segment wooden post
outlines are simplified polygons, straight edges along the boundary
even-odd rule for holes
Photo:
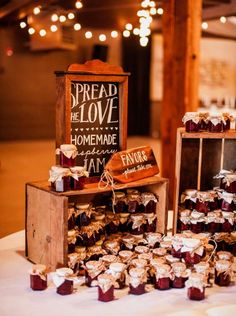
[[[170,187],[169,206],[172,207],[175,182],[175,168],[176,132],[178,127],[182,126],[182,118],[185,112],[190,111],[196,111],[198,107],[199,62],[201,27],[202,0],[184,0],[180,1],[170,0],[165,0],[163,4],[164,13],[163,17],[164,59],[164,63],[163,102],[161,118],[162,152],[162,175],[170,179]]]

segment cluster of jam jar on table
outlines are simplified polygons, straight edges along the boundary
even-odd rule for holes
[[[177,227],[180,232],[189,230],[195,233],[207,232],[211,233],[218,245],[218,250],[226,250],[230,251],[236,256],[236,172],[223,170],[214,178],[220,179],[220,187],[215,188],[214,190],[204,191],[198,191],[194,189],[186,189],[181,196],[181,205],[179,209],[179,214]]]
[[[207,112],[186,112],[182,120],[185,126],[186,132],[219,132],[217,133],[222,132],[229,131],[233,124],[233,121],[235,125],[235,120],[234,116],[229,113],[215,114],[210,114]]]
[[[51,182],[51,186],[55,191],[59,192],[63,192],[73,190],[81,190],[84,188],[85,180],[89,175],[85,168],[82,166],[76,166],[76,159],[78,152],[76,146],[71,144],[62,144],[56,151],[56,153],[59,157],[59,165],[52,166],[49,172],[50,177],[48,181]]]
[[[215,256],[212,256],[213,247],[209,242],[209,238],[202,234],[187,233],[165,237],[158,233],[147,233],[142,236],[142,239],[135,236],[129,236],[129,248],[126,247],[128,240],[124,240],[124,236],[121,234],[110,235],[108,240],[117,242],[119,244],[112,244],[107,248],[104,243],[103,247],[99,246],[93,246],[93,249],[76,249],[75,252],[68,255],[68,267],[58,269],[51,274],[52,279],[58,294],[65,295],[71,294],[75,292],[74,283],[78,280],[78,276],[85,275],[85,284],[89,287],[98,287],[98,300],[105,302],[111,301],[115,298],[114,291],[128,288],[129,294],[140,295],[150,291],[152,288],[160,290],[167,290],[172,288],[179,289],[186,287],[188,298],[192,300],[203,300],[205,297],[205,288],[212,285],[210,281],[213,276],[214,283],[220,286],[229,286],[233,281],[232,265],[233,257],[231,253],[224,251],[217,252]],[[34,265],[30,273],[31,288],[34,290],[43,290],[47,288],[47,276],[46,267],[42,265]]]

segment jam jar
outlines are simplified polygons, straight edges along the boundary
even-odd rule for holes
[[[134,255],[132,251],[128,250],[121,250],[119,253],[119,258],[122,263],[128,264],[132,259]]]
[[[135,249],[135,253],[139,254],[148,253],[150,251],[148,247],[146,246],[136,246]]]
[[[197,191],[196,189],[187,189],[182,193],[181,198],[181,204],[184,204],[185,209],[191,210],[195,209],[196,205]]]
[[[85,265],[85,284],[90,287],[97,286],[97,280],[98,276],[104,272],[105,268],[104,263],[101,261],[87,261]]]
[[[209,118],[209,122],[208,124],[209,128],[209,132],[217,132],[215,133],[223,132],[224,130],[224,126],[225,122],[222,116],[223,115],[210,115]]]
[[[145,238],[147,242],[149,248],[155,248],[159,247],[160,243],[161,239],[162,241],[162,237],[161,233],[151,232],[147,232],[149,233],[145,233]]]
[[[89,175],[85,168],[80,166],[70,167],[71,175],[71,189],[76,190],[80,190],[84,189],[85,180]]]
[[[182,258],[183,256],[182,252],[181,251],[183,244],[182,240],[184,236],[183,234],[175,234],[172,239],[172,247],[171,252],[172,256],[178,258]]]
[[[93,245],[95,246],[88,247],[87,250],[87,257],[88,261],[95,260],[99,260],[100,257],[102,257],[107,254],[105,250],[99,245]]]
[[[185,282],[187,281],[189,273],[189,271],[187,271],[186,266],[183,262],[174,262],[176,263],[172,263],[171,266],[173,273],[173,277],[171,283],[171,287],[176,288],[184,288],[185,286]]]
[[[81,227],[77,237],[76,244],[76,245],[81,246],[90,247],[94,245],[95,243],[95,229],[93,224],[89,224],[91,225]]]
[[[130,232],[130,233],[134,235],[139,235],[144,233],[145,229],[145,220],[143,214],[131,214],[129,222]]]
[[[102,263],[103,261],[103,263],[105,267],[105,269],[108,269],[111,263],[117,262],[118,260],[117,256],[113,255],[104,255],[99,259]]]
[[[146,270],[142,268],[133,268],[129,270],[129,293],[132,294],[136,295],[140,295],[145,293],[145,286],[147,279]]]
[[[145,213],[156,213],[156,207],[158,200],[155,194],[151,192],[143,192],[141,195],[140,207],[142,212]]]
[[[87,254],[86,247],[78,246],[76,246],[75,249],[75,251],[78,255],[78,263],[76,271],[78,275],[84,275],[84,266],[83,268],[85,261],[86,263]],[[72,268],[69,266],[68,264],[69,268]]]
[[[216,216],[219,215],[215,212],[208,212],[207,217],[206,215],[205,223],[206,231],[207,231],[213,234],[216,232],[220,232],[221,230],[221,226],[220,217]]]
[[[236,210],[236,194],[232,193],[229,193],[225,191],[224,191],[220,193],[221,201],[221,209],[224,211],[232,212],[232,211]]]
[[[199,130],[202,131],[208,131],[208,125],[209,119],[208,121],[209,116],[209,112],[199,112],[200,124]]]
[[[200,239],[192,238],[183,238],[183,245],[181,250],[183,254],[183,258],[184,258],[186,264],[196,264],[200,262],[204,254],[204,248]]]
[[[226,239],[228,235],[228,233],[222,232],[219,233],[215,233],[214,238],[215,241],[217,245],[217,251],[220,251],[225,250],[226,246],[225,238]]]
[[[225,186],[225,190],[229,193],[236,193],[236,172],[231,172],[233,173],[227,173],[222,181],[223,181]]]
[[[131,260],[130,265],[131,269],[132,267],[137,268],[141,268],[145,269],[147,265],[147,261],[145,259],[141,259],[135,258],[136,259],[132,259],[132,262]]]
[[[120,224],[119,229],[121,232],[128,232],[128,223],[130,215],[129,213],[120,213],[119,216],[119,220]]]
[[[51,184],[52,188],[56,190],[58,192],[62,192],[71,190],[71,172],[69,168],[65,168],[58,166],[52,166],[49,172],[49,174],[50,176],[48,181],[52,183]]]
[[[31,270],[29,271],[30,275],[30,286],[32,290],[40,290],[38,291],[45,290],[47,287],[47,279],[46,266],[41,264],[37,264],[33,265]]]
[[[199,263],[194,265],[194,269],[196,272],[197,273],[202,275],[203,277],[204,286],[205,285],[206,285],[210,283],[210,266],[208,262],[204,261],[200,261]]]
[[[200,118],[198,113],[196,112],[186,112],[182,120],[183,124],[184,122],[186,132],[199,132],[200,126]]]
[[[178,232],[182,232],[187,231],[191,229],[191,220],[190,216],[180,216],[177,221],[177,228]],[[189,209],[188,211],[190,211]]]
[[[107,269],[106,273],[110,274],[114,277],[115,281],[115,288],[118,289],[123,289],[125,286],[126,279],[125,272],[126,266],[124,263],[118,262],[113,262],[115,263],[111,263],[108,270]]]
[[[106,213],[106,223],[105,228],[106,232],[108,235],[117,233],[119,231],[119,227],[120,223],[118,214],[115,214],[111,212],[107,212],[109,213]]]
[[[56,149],[56,155],[60,155],[60,165],[65,168],[74,167],[76,163],[76,157],[78,154],[78,152],[76,146],[72,144],[63,144],[59,147],[61,148]]]
[[[114,208],[116,213],[123,213],[127,212],[127,208],[126,197],[125,193],[120,191],[116,191],[114,194],[113,203]]]
[[[232,268],[232,264],[230,261],[226,260],[217,260],[215,263],[215,284],[219,285],[220,286],[229,286],[231,282]]]
[[[199,212],[192,211],[190,222],[191,222],[191,231],[196,234],[203,232],[205,228],[205,217],[203,213],[199,213]],[[202,215],[199,215],[200,214]]]
[[[171,274],[171,267],[167,264],[161,264],[154,266],[155,270],[155,282],[154,287],[157,289],[162,290],[166,290],[170,288]]]
[[[224,221],[222,225],[222,231],[225,232],[232,232],[234,229],[234,212],[228,212],[222,211],[222,214]]]
[[[139,212],[140,205],[141,201],[141,198],[140,193],[133,193],[135,192],[132,193],[127,195],[127,202],[128,212],[131,213],[135,213]]]
[[[235,121],[235,119],[230,113],[224,112],[223,111],[222,115],[225,122],[224,127],[224,131],[226,131],[230,130],[231,124],[231,122]]]
[[[211,210],[212,209],[216,209],[218,205],[217,204],[217,200],[214,199],[216,198],[212,193],[212,191],[198,191],[197,194],[196,205],[196,209],[197,211],[205,214]]]
[[[118,254],[120,250],[120,243],[116,240],[108,240],[104,242],[103,246],[105,250],[106,250],[108,254],[117,255],[118,255]]]
[[[102,274],[100,274],[97,279],[98,287],[98,300],[104,302],[109,302],[113,300],[114,300],[114,285],[115,281],[112,275],[111,275],[104,273]]]
[[[205,299],[205,293],[204,278],[202,274],[194,273],[192,273],[189,277],[189,278],[185,283],[186,288],[187,286],[187,295],[190,300],[201,300]]]
[[[74,280],[73,274],[73,270],[69,268],[58,268],[60,269],[56,269],[56,271],[52,276],[53,281],[57,288],[57,293],[61,295],[68,295],[73,293],[73,278]]]
[[[157,217],[155,213],[144,213],[143,215],[145,220],[146,220],[144,231],[147,232],[154,232],[152,233],[156,232],[157,224]]]
[[[91,207],[89,203],[76,203],[75,206],[75,222],[78,227],[86,226],[90,224],[91,222],[91,218],[92,212]]]
[[[121,241],[121,250],[130,250],[132,251],[134,249],[135,245],[134,246],[135,242],[135,238],[134,237],[130,235],[127,235],[123,237]]]
[[[68,253],[71,253],[75,251],[75,246],[77,239],[77,231],[74,229],[70,230],[68,230],[68,235],[67,239],[68,247]]]
[[[95,237],[96,241],[100,240],[101,237],[105,235],[105,214],[99,213],[93,215],[94,220],[92,222],[96,229],[95,230]]]
[[[162,240],[160,243],[160,248],[164,248],[166,249],[166,253],[169,254],[171,254],[172,244],[172,242],[168,240]]]
[[[69,203],[68,210],[68,230],[70,230],[74,228],[75,224],[75,214],[74,203]]]

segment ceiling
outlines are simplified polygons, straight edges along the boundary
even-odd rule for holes
[[[81,9],[77,10],[79,22],[86,28],[104,28],[123,30],[124,26],[127,22],[134,24],[138,23],[137,11],[140,7],[141,0],[82,0],[83,6]],[[30,14],[36,5],[42,5],[42,11],[53,12],[56,8],[60,8],[63,10],[73,10],[74,8],[75,0],[50,0],[46,1],[44,0],[40,1],[24,0],[0,0],[0,21],[1,25],[7,25],[15,23],[21,18],[23,18]],[[236,0],[203,0],[203,20],[208,21],[216,19],[223,15],[227,17],[228,16],[236,15]],[[236,38],[236,27],[234,24],[226,33],[226,37]],[[165,0],[160,1],[156,1],[159,8]],[[218,31],[220,36],[224,36],[224,31]],[[160,16],[156,15],[155,19],[160,20]],[[210,28],[209,28],[206,33],[210,33]],[[155,23],[157,26],[161,24]]]

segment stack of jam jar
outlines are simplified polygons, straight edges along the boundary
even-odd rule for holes
[[[198,191],[194,189],[186,189],[181,196],[181,205],[179,211],[177,226],[178,231],[180,232],[189,230],[195,233],[199,233],[206,232],[211,234],[218,246],[218,250],[225,250],[230,251],[236,256],[236,172],[223,170],[215,177],[221,180],[220,187],[215,188],[214,190],[204,191]]]
[[[140,238],[131,235],[115,234],[109,236],[101,247],[97,245],[92,249],[78,248],[75,252],[68,255],[68,267],[61,268],[52,273],[52,278],[55,285],[57,293],[61,295],[67,295],[73,293],[74,282],[78,281],[78,276],[84,275],[85,285],[89,287],[98,287],[97,297],[99,301],[108,302],[114,300],[116,291],[124,289],[128,289],[128,293],[132,295],[141,295],[147,292],[146,284],[150,292],[151,288],[159,290],[179,289],[186,288],[187,296],[190,300],[203,300],[205,297],[205,289],[215,283],[217,286],[224,287],[231,285],[234,280],[232,270],[233,257],[231,253],[226,251],[219,251],[214,254],[214,247],[208,247],[210,242],[209,237],[205,234],[194,234],[190,232],[170,236],[163,236],[159,233],[146,233]],[[41,265],[35,265],[30,272],[30,282],[32,290],[45,290],[47,287],[47,274],[45,271],[46,267]],[[129,238],[129,246],[127,250],[126,246]]]
[[[58,192],[62,192],[72,190],[79,190],[83,189],[86,177],[88,177],[88,173],[83,166],[76,166],[76,158],[78,154],[76,146],[71,144],[63,144],[56,150],[56,154],[59,155],[59,159],[60,163],[59,165],[52,166],[49,172],[50,176],[48,181],[51,182],[52,188]]]
[[[207,112],[186,112],[182,120],[185,126],[186,133],[187,132],[201,132],[205,131],[210,132],[223,132],[228,131],[231,127],[235,129],[235,120],[234,116],[229,113],[215,114],[210,114]],[[234,127],[232,126],[233,124],[234,122]]]
[[[121,191],[115,192],[112,198],[107,199],[107,205],[95,206],[91,203],[70,203],[68,211],[68,249],[69,253],[73,252],[77,249],[89,248],[97,255],[101,254],[96,247],[101,245],[110,252],[115,252],[116,247],[114,247],[115,241],[107,240],[108,237],[113,234],[129,234],[141,240],[144,233],[149,233],[156,232],[157,228],[157,223],[156,206],[159,199],[151,192],[146,192],[140,193],[139,191],[130,189],[125,192]],[[129,243],[129,239],[128,237],[125,243],[128,247]],[[110,243],[113,250],[109,251]]]

